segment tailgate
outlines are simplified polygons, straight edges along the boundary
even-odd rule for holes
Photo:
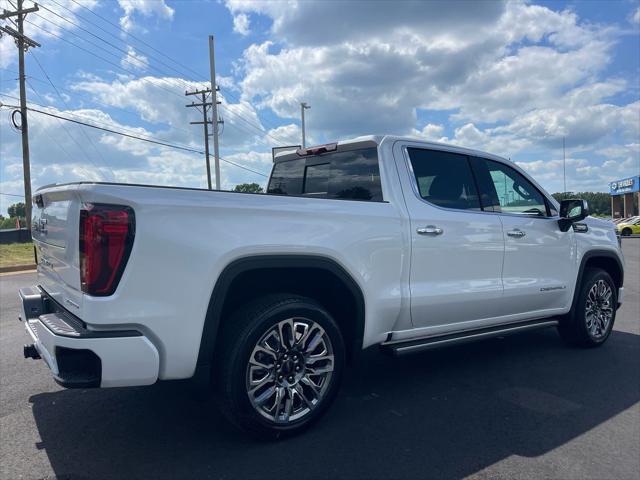
[[[38,268],[38,282],[50,296],[73,313],[81,317],[82,303],[82,295],[80,282],[79,259],[79,214],[82,203],[77,188],[71,185],[49,188],[36,192],[33,207],[32,235],[36,248]]]

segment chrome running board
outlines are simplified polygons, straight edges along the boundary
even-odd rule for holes
[[[558,325],[559,321],[555,319],[544,319],[512,324],[502,325],[480,329],[470,330],[458,333],[395,341],[389,341],[381,344],[381,349],[395,356],[399,356],[421,352],[427,350],[486,339],[536,329],[554,326]]]

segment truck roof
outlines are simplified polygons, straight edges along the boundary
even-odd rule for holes
[[[503,157],[478,150],[441,142],[429,141],[418,137],[395,135],[375,135],[365,135],[343,140],[337,141],[338,148],[343,147],[355,147],[355,144],[373,143],[380,145],[383,141],[386,143],[393,143],[397,141],[410,142],[418,143],[426,147],[431,147],[434,149],[443,149],[471,155],[493,158],[504,162],[508,160]],[[291,150],[287,150],[279,152],[274,155],[274,161],[280,161],[297,157],[293,146]],[[314,148],[312,145],[306,148]]]

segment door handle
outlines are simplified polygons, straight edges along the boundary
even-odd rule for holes
[[[526,234],[525,232],[517,228],[507,232],[507,235],[511,237],[520,238],[524,237]]]
[[[421,228],[417,228],[417,233],[421,235],[434,235],[432,236],[440,235],[443,233],[443,229],[435,226],[433,225],[429,225]]]

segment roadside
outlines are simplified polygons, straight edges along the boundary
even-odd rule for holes
[[[33,245],[30,241],[29,243],[22,243],[0,244],[0,273],[12,272],[17,271],[31,270],[35,268],[35,262]]]

